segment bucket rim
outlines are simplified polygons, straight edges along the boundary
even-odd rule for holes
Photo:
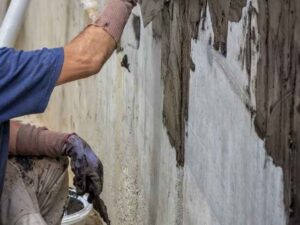
[[[83,209],[82,209],[77,212],[70,215],[65,215],[62,220],[62,225],[72,224],[78,222],[83,221],[88,215],[91,212],[92,208],[92,204],[91,204],[87,201],[87,197],[86,195],[84,196],[78,196],[77,198],[83,205]],[[70,189],[70,191],[75,192],[75,193],[77,192],[73,189]],[[71,195],[70,197],[72,197]]]

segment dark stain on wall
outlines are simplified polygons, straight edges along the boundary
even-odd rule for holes
[[[137,42],[137,47],[138,49],[140,45],[141,29],[141,18],[138,16],[133,14],[133,21],[132,19],[134,34],[135,34],[135,38]]]
[[[300,78],[299,74],[300,68],[300,0],[279,0],[275,1],[259,0],[258,26],[260,37],[260,48],[261,55],[258,66],[257,83],[256,93],[257,107],[255,122],[257,132],[261,138],[265,139],[267,152],[274,159],[274,163],[283,168],[284,178],[284,193],[286,210],[289,220],[290,225],[300,225],[300,115],[298,110],[300,102]]]

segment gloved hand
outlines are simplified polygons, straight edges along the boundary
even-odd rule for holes
[[[99,196],[102,191],[103,187],[103,166],[101,162],[92,150],[90,146],[81,138],[75,134],[71,134],[73,135],[68,136],[65,143],[65,152],[71,159],[71,168],[75,176],[74,179],[74,184],[79,195],[82,195],[89,192],[89,197],[88,199],[89,203],[93,203],[94,207],[99,213],[102,218],[107,225],[110,225],[110,220],[108,216],[107,209],[103,201]]]
[[[50,131],[45,128],[39,128],[29,125],[30,124],[24,125],[14,121],[15,124],[11,124],[10,151],[10,155],[21,156],[43,156],[54,157],[69,156],[71,159],[71,168],[75,175],[74,180],[74,184],[79,195],[89,193],[88,201],[94,205],[94,207],[99,213],[107,225],[110,225],[110,222],[105,204],[99,196],[102,191],[103,185],[103,166],[101,162],[97,157],[90,147],[85,141],[75,134],[67,134]]]
[[[99,196],[102,191],[103,187],[103,166],[101,162],[95,154],[89,145],[81,138],[75,134],[71,134],[67,139],[65,145],[65,152],[71,159],[71,168],[75,176],[74,179],[74,186],[76,187],[78,195],[82,195],[88,193],[92,196]],[[89,198],[90,203],[92,203],[93,199]]]

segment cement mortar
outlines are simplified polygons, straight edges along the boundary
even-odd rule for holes
[[[299,77],[300,65],[299,61],[300,49],[300,3],[296,0],[288,1],[277,1],[273,3],[266,1],[259,1],[258,25],[260,38],[260,43],[259,47],[261,54],[257,70],[257,89],[256,93],[257,101],[257,112],[255,120],[256,129],[259,135],[266,140],[266,145],[267,151],[273,158],[276,164],[282,167],[284,172],[285,198],[286,211],[290,219],[290,225],[296,225],[300,223],[300,188],[299,184],[300,180],[300,129],[299,125],[300,119],[299,106],[300,100],[299,95],[300,87]]]

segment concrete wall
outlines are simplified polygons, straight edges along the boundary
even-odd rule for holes
[[[113,55],[100,74],[84,81],[75,82],[56,88],[46,113],[26,119],[44,124],[53,129],[68,132],[76,132],[88,141],[95,150],[103,162],[105,171],[105,181],[103,197],[108,206],[112,224],[133,225],[147,224],[168,225],[177,224],[196,225],[281,225],[286,224],[283,197],[283,180],[282,169],[274,165],[271,158],[266,154],[263,141],[256,134],[249,106],[255,108],[255,68],[257,61],[253,60],[253,69],[249,77],[244,66],[244,61],[239,57],[240,51],[246,44],[246,33],[245,22],[249,19],[247,13],[249,1],[242,14],[242,19],[237,23],[229,23],[228,27],[227,58],[217,52],[210,43],[214,37],[209,9],[204,23],[205,29],[200,29],[198,39],[191,42],[191,56],[196,68],[191,72],[188,108],[189,119],[186,123],[185,158],[184,166],[177,166],[176,152],[170,143],[167,131],[163,122],[164,83],[161,77],[162,48],[164,47],[160,38],[153,34],[152,22],[146,29],[142,28],[140,41],[136,40],[132,16],[127,26],[121,44],[124,50]],[[17,48],[28,50],[46,46],[53,47],[62,46],[84,28],[88,21],[78,1],[70,0],[60,0],[46,1],[32,0],[18,43]],[[131,73],[120,66],[124,54],[128,55]],[[252,52],[254,59],[259,57],[259,52]],[[134,10],[135,15],[140,16],[140,8]],[[257,22],[254,16],[253,23]]]
[[[242,23],[229,23],[227,59],[215,51],[208,45],[209,39],[213,34],[211,22],[207,20],[204,31],[200,31],[199,40],[192,42],[192,57],[197,69],[191,75],[188,133],[184,174],[185,185],[184,190],[185,202],[184,213],[184,224],[218,224],[222,225],[243,224],[252,225],[285,224],[283,197],[282,170],[275,167],[270,157],[266,155],[263,142],[257,136],[252,121],[251,115],[245,105],[249,97],[245,90],[248,84],[248,75],[238,59],[240,47],[244,45],[245,38]],[[245,19],[248,10],[244,8],[242,20]]]
[[[0,26],[2,22],[2,21],[6,11],[7,10],[8,0],[2,0],[0,3]]]

